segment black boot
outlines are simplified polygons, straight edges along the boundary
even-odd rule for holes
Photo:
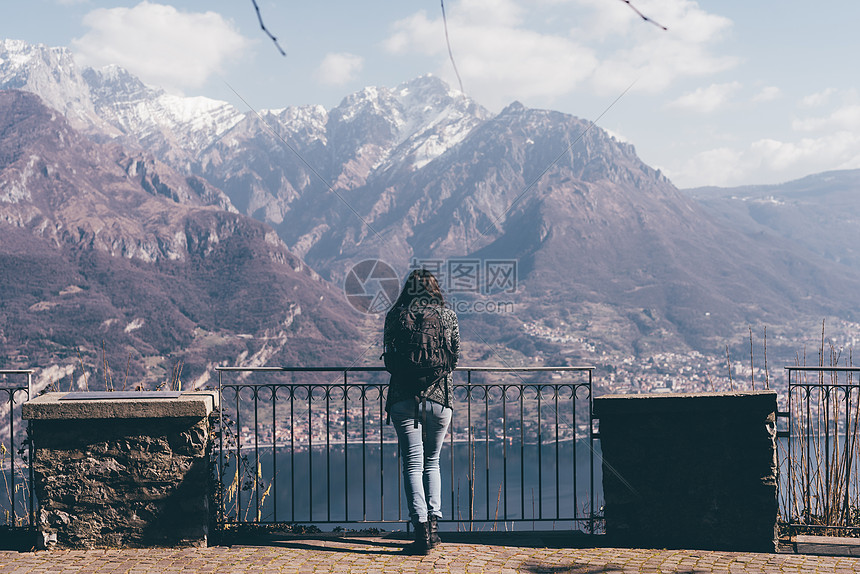
[[[428,535],[428,548],[431,549],[435,548],[441,541],[441,540],[438,534],[438,526],[437,517],[434,515],[430,515],[428,518],[428,526],[429,530]]]
[[[419,555],[424,556],[428,554],[429,546],[429,528],[427,522],[421,522],[414,525],[414,541],[404,548],[404,553],[411,555]]]

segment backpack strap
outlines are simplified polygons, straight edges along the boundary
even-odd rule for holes
[[[450,357],[453,353],[449,340],[449,336],[448,327],[445,322],[442,312],[442,308],[435,308],[435,310],[438,315],[442,329],[441,335],[442,337],[442,346],[448,353]]]

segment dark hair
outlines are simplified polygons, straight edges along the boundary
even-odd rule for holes
[[[394,304],[393,307],[408,306],[414,303],[425,304],[433,304],[441,306],[445,305],[444,298],[436,278],[429,270],[421,268],[413,270],[407,277],[401,292]]]

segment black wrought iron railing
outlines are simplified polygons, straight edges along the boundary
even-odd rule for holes
[[[860,427],[860,367],[787,366],[789,430],[780,437],[780,450],[786,457],[781,463],[782,472],[787,472],[787,483],[783,483],[780,490],[782,519],[794,531],[824,532],[839,535],[860,535]]]
[[[0,370],[0,471],[2,478],[0,485],[0,525],[13,527],[30,526],[35,524],[32,490],[33,480],[31,467],[29,463],[32,454],[26,432],[26,427],[21,418],[21,405],[30,398],[32,370]]]
[[[223,523],[380,524],[405,521],[408,515],[403,501],[399,451],[394,427],[386,425],[385,400],[388,376],[381,367],[340,368],[258,367],[218,367],[222,420],[217,459],[219,520]],[[595,467],[595,439],[591,425],[593,367],[510,368],[461,367],[455,373],[452,424],[442,453],[443,511],[447,528],[521,528],[553,525],[594,531],[599,505],[600,468]]]

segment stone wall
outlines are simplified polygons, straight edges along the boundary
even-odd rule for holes
[[[210,439],[209,415],[217,404],[217,393],[196,392],[173,398],[145,398],[147,393],[134,393],[140,398],[85,400],[63,400],[64,393],[49,393],[24,404],[23,416],[30,420],[34,451],[33,467],[36,494],[40,509],[37,522],[41,542],[47,547],[76,548],[206,545],[208,530],[209,457]]]
[[[697,394],[610,395],[594,399],[594,409],[599,425],[603,461],[606,531],[612,543],[632,547],[656,547],[773,552],[776,548],[777,496],[776,429],[776,393],[771,391]]]

